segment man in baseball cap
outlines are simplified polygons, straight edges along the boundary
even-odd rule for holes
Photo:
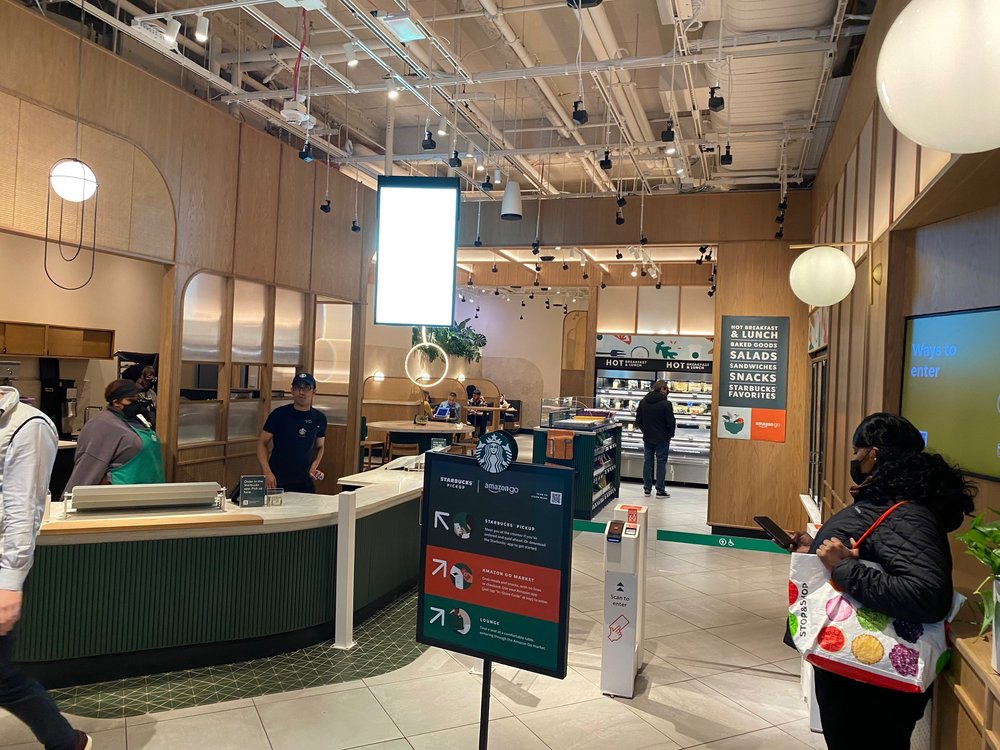
[[[324,474],[318,469],[323,456],[327,421],[325,415],[312,407],[317,382],[311,373],[299,372],[292,378],[291,389],[293,402],[275,409],[269,415],[257,442],[257,458],[265,477],[265,487],[270,488],[282,487],[285,491],[311,493],[315,492],[315,481],[323,480]]]

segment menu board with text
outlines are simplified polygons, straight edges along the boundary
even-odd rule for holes
[[[785,317],[739,316],[723,316],[720,340],[717,436],[722,438],[784,442],[786,425],[787,367],[789,318]]]
[[[427,454],[422,512],[421,568],[418,598],[418,642],[559,678],[566,676],[572,536],[573,469],[513,462],[499,474],[485,471],[475,458],[449,454]]]

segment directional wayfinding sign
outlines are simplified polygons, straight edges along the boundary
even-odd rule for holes
[[[566,677],[572,537],[573,469],[502,461],[490,454],[477,458],[433,452],[426,455],[417,636],[419,642],[559,678]]]

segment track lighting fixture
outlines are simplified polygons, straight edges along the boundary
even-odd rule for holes
[[[779,240],[783,239],[783,224],[781,227],[780,225],[778,230],[774,235],[774,239]]]
[[[449,167],[456,168],[460,168],[462,165],[462,161],[459,156],[459,152],[457,150],[453,152],[453,156],[448,160]]]
[[[303,161],[307,163],[311,162],[313,159],[313,151],[312,146],[307,140],[303,146],[299,153],[299,158]]]
[[[546,299],[545,304],[545,308],[546,310],[550,309],[551,305],[550,304],[550,300],[548,299]]]
[[[533,255],[539,255],[540,251],[540,239],[536,238],[531,245]]]
[[[437,127],[437,135],[442,136],[447,136],[448,132],[448,120],[446,115],[442,114]]]
[[[650,264],[648,272],[650,276],[654,279],[658,277],[659,273],[656,267]]]
[[[672,122],[668,122],[665,129],[661,131],[660,137],[662,142],[670,143],[675,141],[675,133],[674,126]]]
[[[169,46],[175,44],[181,27],[181,22],[173,17],[168,17],[166,21],[166,29],[164,35],[164,39]]]
[[[648,244],[648,240],[645,235],[641,235],[640,240],[640,242],[639,240],[641,246],[644,246]]]
[[[615,258],[620,261],[623,257],[623,255],[620,249],[620,248],[616,250]]]
[[[647,276],[647,272],[644,266],[640,271],[640,276],[644,278]]]
[[[482,157],[477,153],[474,158],[476,168],[476,172],[484,170],[484,166],[482,161]]]
[[[783,196],[777,207],[779,211],[784,211],[788,208],[787,197]]]
[[[200,43],[204,43],[208,41],[209,37],[209,19],[202,14],[204,13],[197,13],[196,20],[195,39]]]
[[[630,275],[634,278],[638,276],[638,272],[637,267],[634,263],[632,267],[631,273]]]
[[[493,273],[497,273],[498,271],[498,269],[495,261],[492,266],[491,271]]]
[[[521,302],[521,306],[522,308],[526,307],[526,303],[523,299]]]
[[[529,295],[529,300],[533,300],[534,298],[534,294],[532,291]]]
[[[615,224],[619,226],[625,224],[625,219],[622,210],[618,209],[616,212]]]
[[[619,194],[616,200],[616,203],[619,208],[623,207],[628,203],[624,195]]]
[[[351,232],[357,233],[361,231],[361,228],[357,220],[353,218],[351,226]]]
[[[582,276],[582,277],[584,280],[588,280],[589,278],[589,273],[585,270],[584,269]]]
[[[721,112],[725,107],[724,97],[716,93],[722,88],[719,86],[710,87],[710,94],[708,102],[708,107],[711,112]]]
[[[474,316],[474,319],[478,319],[479,317],[478,311]]]
[[[478,248],[483,246],[483,244],[480,236],[477,233],[477,237],[474,242],[474,246]]]
[[[511,297],[510,296],[506,296],[506,302],[510,302],[511,301]]]
[[[343,45],[343,50],[346,60],[347,66],[350,68],[355,68],[358,64],[358,60],[355,46],[353,42],[348,42]]]
[[[707,293],[708,298],[709,297],[713,297],[715,295],[716,291],[716,285],[715,287],[714,283]]]
[[[702,265],[705,261],[704,257],[703,256],[696,259],[695,262],[698,265]]]
[[[606,282],[602,279],[600,283],[600,287],[601,289],[605,289],[607,286]]]
[[[462,292],[459,292],[459,299],[461,302],[465,302],[467,300]]]
[[[519,318],[519,319],[523,321],[524,320],[524,316],[522,313]]]
[[[493,184],[500,184],[502,177],[500,167],[495,167],[493,175]]]
[[[499,290],[500,289],[496,288],[494,294],[494,296],[499,296],[500,294]]]
[[[319,208],[321,212],[326,213],[331,213],[331,202],[328,198],[320,203]]]
[[[604,158],[599,161],[599,166],[602,170],[606,171],[610,171],[613,166],[612,160],[610,158],[610,151],[606,150],[604,153]]]
[[[562,265],[562,269],[563,271],[567,271],[569,267],[567,263],[564,262]]]
[[[394,100],[398,99],[399,95],[399,91],[395,84],[394,78],[390,77],[387,80],[387,96],[389,100]]]
[[[660,281],[658,280],[655,285],[656,290],[660,290],[662,287],[662,285]]]
[[[725,153],[720,155],[719,160],[720,165],[726,166],[730,166],[733,162],[733,158],[731,152],[731,145],[727,142],[725,149]]]
[[[481,185],[482,190],[485,192],[491,192],[494,188],[494,186],[490,179],[490,175],[487,173],[485,179]]]
[[[572,120],[578,125],[583,125],[587,123],[589,119],[587,111],[584,107],[584,103],[582,99],[579,99],[573,102]]]
[[[708,245],[703,245],[699,247],[699,251],[703,256],[708,250]]]
[[[475,310],[477,313],[480,312],[480,307],[478,304],[475,309]]]
[[[434,150],[436,147],[436,141],[433,139],[431,131],[429,129],[425,129],[425,136],[421,144],[422,149],[426,151]]]
[[[783,223],[785,219],[785,215],[784,213],[780,213],[775,217],[774,221],[779,224],[783,224]]]
[[[473,285],[473,280],[471,272],[468,277],[467,283],[466,285],[470,287],[474,286]]]
[[[568,308],[564,306],[563,313],[564,316],[568,315]]]
[[[541,265],[540,263],[536,263],[535,265],[535,269],[536,273],[541,271]]]

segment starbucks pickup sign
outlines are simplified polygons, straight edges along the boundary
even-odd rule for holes
[[[721,438],[785,442],[787,379],[788,333],[789,323],[787,317],[722,316],[721,345],[719,369],[717,436]]]
[[[419,642],[559,678],[565,677],[567,668],[569,588],[572,542],[572,505],[574,472],[567,468],[501,461],[499,465],[481,450],[479,459],[443,453],[427,453],[422,511],[422,534],[417,636]]]

